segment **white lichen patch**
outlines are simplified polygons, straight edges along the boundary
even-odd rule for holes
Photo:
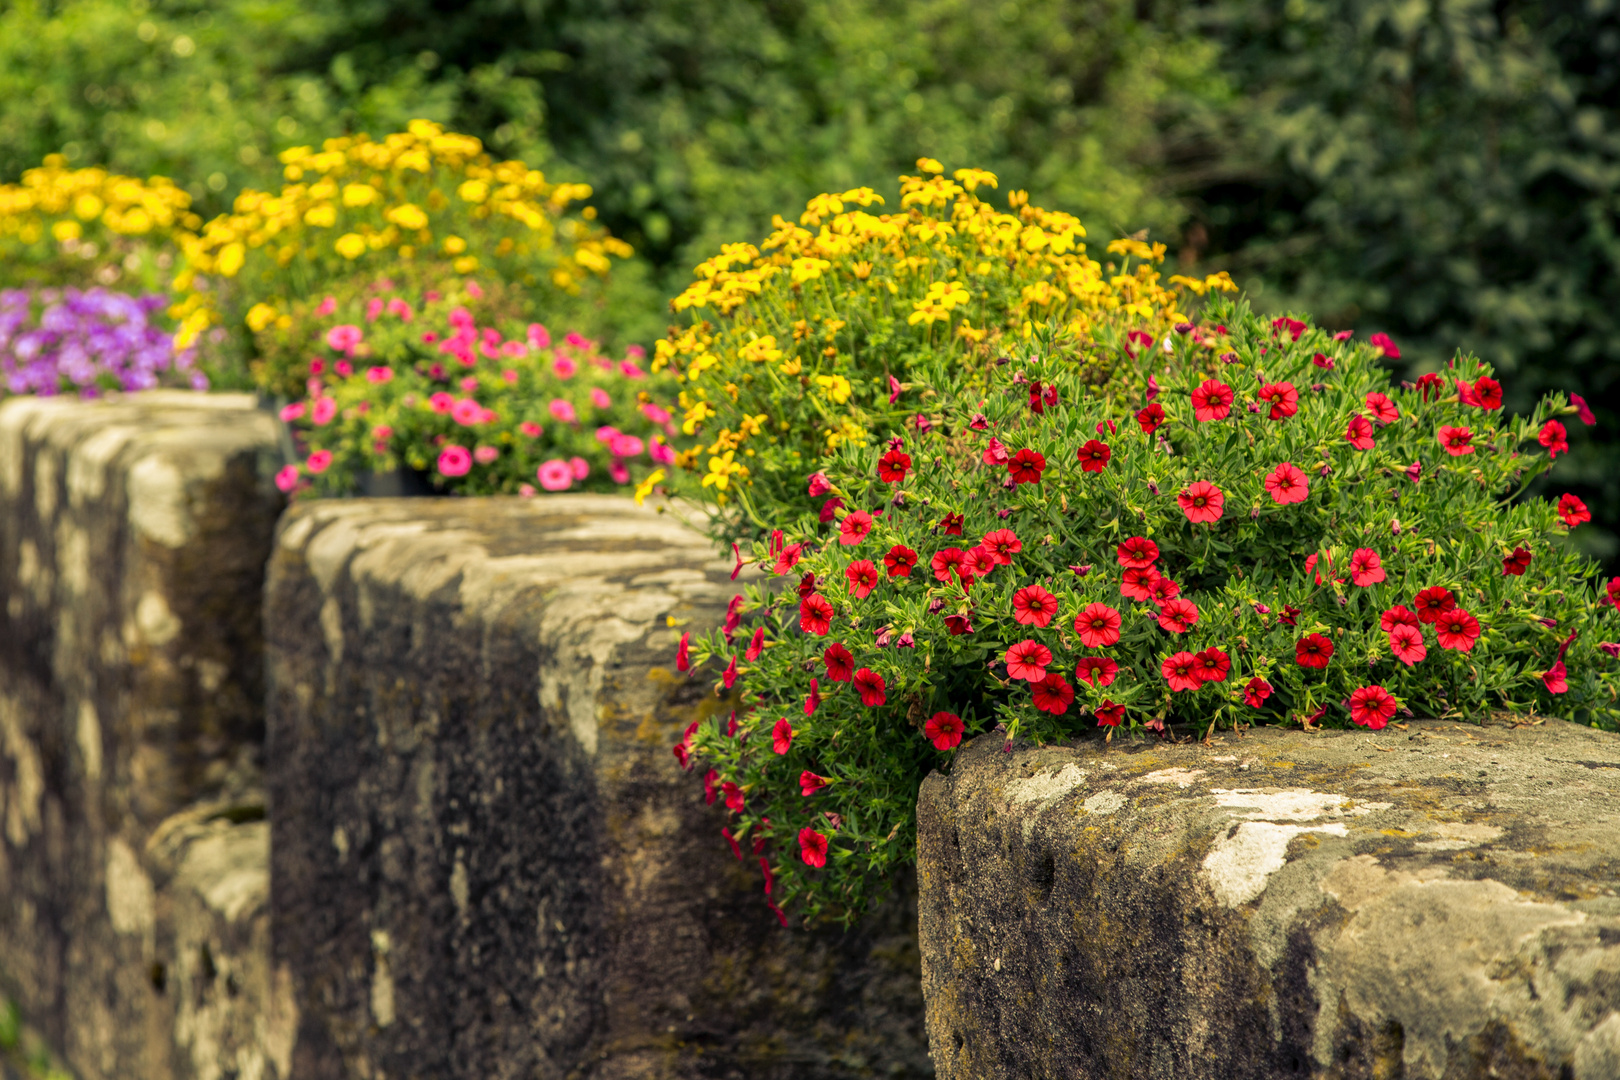
[[[144,953],[150,954],[155,930],[155,902],[153,885],[134,851],[122,841],[115,838],[108,842],[105,866],[105,900],[110,921],[115,931],[122,934],[142,937]]]
[[[1088,797],[1082,804],[1083,809],[1092,814],[1103,815],[1111,814],[1126,806],[1127,800],[1125,796],[1115,791],[1103,791]]]
[[[155,455],[142,458],[131,467],[128,474],[129,519],[138,532],[155,542],[171,548],[180,548],[191,538],[195,526],[187,502],[185,477],[172,461]]]
[[[1041,773],[1012,781],[1006,785],[1006,796],[1011,803],[1018,805],[1033,803],[1047,803],[1066,795],[1084,782],[1087,773],[1077,765],[1070,762],[1054,773]]]
[[[1437,839],[1419,841],[1414,846],[1416,850],[1429,852],[1463,850],[1496,840],[1504,833],[1500,827],[1479,823],[1440,822],[1427,832],[1433,832]]]
[[[1355,802],[1346,796],[1301,789],[1217,789],[1210,790],[1218,806],[1234,810],[1239,817],[1275,821],[1308,821],[1328,817],[1360,816],[1391,807],[1390,803]]]
[[[1185,789],[1205,775],[1205,771],[1200,769],[1187,769],[1176,767],[1157,770],[1143,775],[1138,780],[1142,783],[1164,785],[1173,785]]]
[[[1261,821],[1245,821],[1217,839],[1202,863],[1204,874],[1216,898],[1228,907],[1235,907],[1258,898],[1265,890],[1269,877],[1285,865],[1287,846],[1293,838],[1303,833],[1317,832],[1340,837],[1347,835],[1347,827],[1341,823],[1314,825],[1283,824]]]

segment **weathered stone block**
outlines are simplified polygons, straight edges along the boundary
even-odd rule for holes
[[[1114,1077],[1548,1078],[1606,1080],[1620,1076],[1620,748],[1616,737],[1555,720],[1534,728],[1425,722],[1380,734],[1259,730],[1206,747],[1101,742],[1002,753],[1001,739],[980,739],[925,784],[919,804],[921,931],[930,1041],[938,1073],[947,1078]]]
[[[370,500],[298,505],[284,517],[272,561],[266,610],[275,957],[291,969],[300,1022],[293,1063],[297,1077],[813,1077],[927,1074],[913,908],[897,901],[853,933],[781,931],[762,902],[759,877],[732,860],[718,834],[724,820],[669,752],[685,723],[720,706],[706,688],[671,671],[678,626],[714,625],[735,589],[709,543],[669,518],[608,496],[555,496],[542,499]]]
[[[101,401],[19,398],[0,403],[0,990],[83,1077],[286,1076],[264,1050],[273,980],[267,968],[267,834],[259,776],[262,735],[262,582],[281,497],[272,484],[276,436],[273,423],[248,396],[155,392]]]

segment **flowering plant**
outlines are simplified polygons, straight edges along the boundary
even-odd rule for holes
[[[918,176],[901,176],[899,212],[872,213],[884,200],[868,187],[814,197],[796,225],[776,217],[774,233],[760,245],[731,244],[696,269],[697,279],[670,306],[698,317],[658,344],[654,366],[670,365],[681,382],[682,430],[706,443],[679,462],[690,475],[677,488],[718,510],[717,527],[729,537],[763,528],[772,507],[807,505],[797,479],[846,441],[859,445],[895,432],[923,406],[914,372],[937,361],[957,367],[1025,338],[1037,323],[1052,321],[1104,348],[1070,357],[1083,384],[1104,383],[1114,363],[1180,320],[1187,295],[1234,288],[1224,273],[1201,279],[1159,276],[1165,248],[1129,238],[1110,242],[1106,264],[1087,255],[1084,226],[1071,215],[1030,206],[1023,192],[1011,192],[1008,211],[999,211],[976,193],[998,181],[982,169],[958,169],[947,179],[939,162],[921,158]]]
[[[165,380],[206,390],[208,381],[193,365],[193,350],[175,350],[173,336],[150,321],[166,302],[163,296],[135,297],[98,288],[83,291],[72,289],[0,290],[0,393],[51,395],[73,391],[87,397],[114,390],[132,391],[153,388]]]
[[[635,346],[617,361],[601,354],[595,343],[573,332],[555,341],[546,326],[490,318],[506,309],[498,286],[488,291],[472,280],[407,298],[385,279],[340,303],[334,295],[297,313],[308,355],[303,396],[280,410],[307,451],[301,463],[285,467],[276,480],[283,489],[332,494],[353,491],[362,473],[403,468],[427,474],[438,489],[461,494],[518,494],[627,485],[638,473],[647,478],[637,497],[643,498],[676,455],[667,438],[675,429],[668,412],[653,399],[662,382],[643,371],[644,352]],[[289,342],[278,338],[273,347],[285,350]]]
[[[1094,726],[1155,731],[1268,722],[1386,727],[1401,712],[1471,719],[1491,709],[1546,710],[1610,727],[1616,722],[1620,579],[1600,586],[1596,565],[1566,547],[1564,534],[1590,517],[1573,495],[1551,502],[1516,497],[1568,445],[1564,417],[1592,420],[1583,403],[1553,395],[1526,418],[1503,415],[1500,383],[1475,359],[1395,387],[1377,362],[1384,350],[1217,298],[1200,329],[1184,323],[1130,376],[1097,393],[1044,334],[981,383],[942,361],[912,375],[931,410],[915,432],[867,447],[844,445],[804,482],[810,495],[841,502],[829,521],[803,512],[754,546],[754,559],[787,587],[751,586],[735,600],[723,629],[680,645],[678,669],[703,665],[736,709],[688,729],[675,753],[735,815],[726,837],[761,860],[769,902],[852,917],[873,878],[913,856],[916,785],[973,731],[1048,741]],[[1195,340],[1201,331],[1223,343],[1214,374]]]
[[[433,123],[419,120],[378,142],[360,134],[327,140],[319,151],[296,147],[280,155],[288,183],[277,193],[246,190],[236,198],[233,213],[217,217],[184,242],[185,263],[174,284],[184,297],[174,310],[185,343],[217,320],[257,332],[288,318],[287,306],[298,299],[322,294],[335,279],[429,256],[450,259],[457,273],[489,272],[530,289],[554,304],[609,271],[609,256],[628,257],[630,248],[593,224],[593,208],[569,216],[568,205],[591,196],[587,184],[553,183],[521,162],[491,160],[477,138],[446,132]]]

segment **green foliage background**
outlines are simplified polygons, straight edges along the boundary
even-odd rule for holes
[[[496,150],[595,185],[605,221],[643,253],[644,272],[620,298],[625,334],[650,335],[666,317],[657,306],[720,241],[755,237],[814,192],[868,183],[883,190],[921,154],[992,169],[1039,204],[1080,214],[1098,237],[1147,228],[1199,272],[1228,267],[1263,309],[1310,309],[1324,325],[1392,333],[1411,372],[1435,369],[1461,347],[1496,365],[1520,408],[1545,389],[1576,389],[1594,402],[1602,422],[1558,467],[1551,481],[1591,501],[1612,556],[1620,505],[1620,277],[1620,0],[500,0],[3,0],[0,4],[0,180],[65,147],[72,161],[177,177],[211,213],[242,186],[275,181],[274,151],[346,129],[383,132],[421,115],[485,137]]]

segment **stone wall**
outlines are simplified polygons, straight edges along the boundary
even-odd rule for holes
[[[719,835],[724,819],[668,750],[689,721],[721,706],[706,686],[671,671],[679,629],[715,625],[736,588],[709,543],[676,522],[615,497],[559,496],[536,500],[369,500],[298,505],[283,519],[271,565],[267,605],[274,956],[290,970],[300,1021],[293,1063],[297,1077],[767,1077],[918,1076],[930,1073],[921,1021],[914,906],[896,901],[852,933],[781,931],[762,902],[760,879],[732,859]]]
[[[0,403],[0,989],[81,1077],[286,1077],[292,1025],[276,1009],[278,983],[268,967],[267,846],[262,782],[262,580],[280,497],[273,486],[275,427],[248,396],[154,392],[103,402],[22,398]]]
[[[1120,740],[1003,753],[1001,739],[978,739],[924,786],[919,805],[920,921],[929,1034],[938,1073],[945,1078],[1334,1078],[1612,1080],[1620,1074],[1620,746],[1616,737],[1553,719],[1532,727],[1423,722],[1381,733],[1259,730],[1203,748]]]

